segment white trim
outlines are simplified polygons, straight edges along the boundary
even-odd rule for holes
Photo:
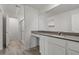
[[[21,22],[25,19],[24,18],[25,17],[20,18],[19,22]]]

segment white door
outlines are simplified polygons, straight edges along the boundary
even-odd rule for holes
[[[4,49],[3,48],[3,41],[2,43],[3,39],[3,23],[2,19],[3,21],[2,17],[2,13],[0,11],[0,50]]]
[[[19,24],[18,19],[14,18],[9,18],[8,16],[7,21],[7,44],[8,44],[10,40],[15,40],[19,39]]]

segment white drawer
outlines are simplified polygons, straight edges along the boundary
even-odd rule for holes
[[[48,43],[53,43],[58,45],[62,47],[65,47],[66,44],[66,40],[61,39],[57,38],[49,37]]]
[[[70,49],[77,51],[79,51],[79,43],[78,42],[68,41],[67,42],[68,45],[66,46]]]

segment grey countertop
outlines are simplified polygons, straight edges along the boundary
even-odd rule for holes
[[[32,31],[33,34],[41,35],[50,37],[62,39],[71,41],[78,42],[79,42],[79,33],[68,32],[64,32],[52,31]]]

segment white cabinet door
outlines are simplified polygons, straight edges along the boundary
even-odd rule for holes
[[[47,55],[48,53],[48,43],[49,37],[45,36],[40,36],[39,45],[40,43],[40,53],[43,55]]]
[[[65,48],[66,42],[66,40],[61,39],[57,38],[49,37],[48,41],[49,43],[53,43]]]
[[[45,53],[45,37],[44,36],[40,36],[39,44],[40,46],[40,51],[41,55],[44,55]]]
[[[48,55],[65,55],[65,48],[60,47],[54,44],[49,44],[48,49]]]
[[[78,51],[79,53],[79,42],[67,41],[67,49],[71,49],[75,51]]]
[[[57,38],[50,37],[49,36],[45,42],[45,54],[48,55],[65,55],[65,45],[65,41],[62,40]],[[62,47],[63,45],[64,47]],[[46,41],[47,41],[47,42],[46,43]],[[60,42],[61,42],[61,43],[60,44]]]
[[[71,55],[79,55],[79,52],[76,52],[69,49],[70,50],[67,50],[68,53],[66,54]]]
[[[57,38],[50,37],[44,36],[40,36],[40,53],[43,55],[65,55],[66,50],[65,47],[65,41]]]
[[[53,43],[48,42],[48,48],[47,46],[48,50],[47,54],[48,52],[48,55],[65,55],[65,48],[62,47]],[[53,40],[52,39],[52,41],[53,41]]]
[[[67,54],[70,55],[79,55],[79,43],[78,42],[68,41],[67,42]]]

